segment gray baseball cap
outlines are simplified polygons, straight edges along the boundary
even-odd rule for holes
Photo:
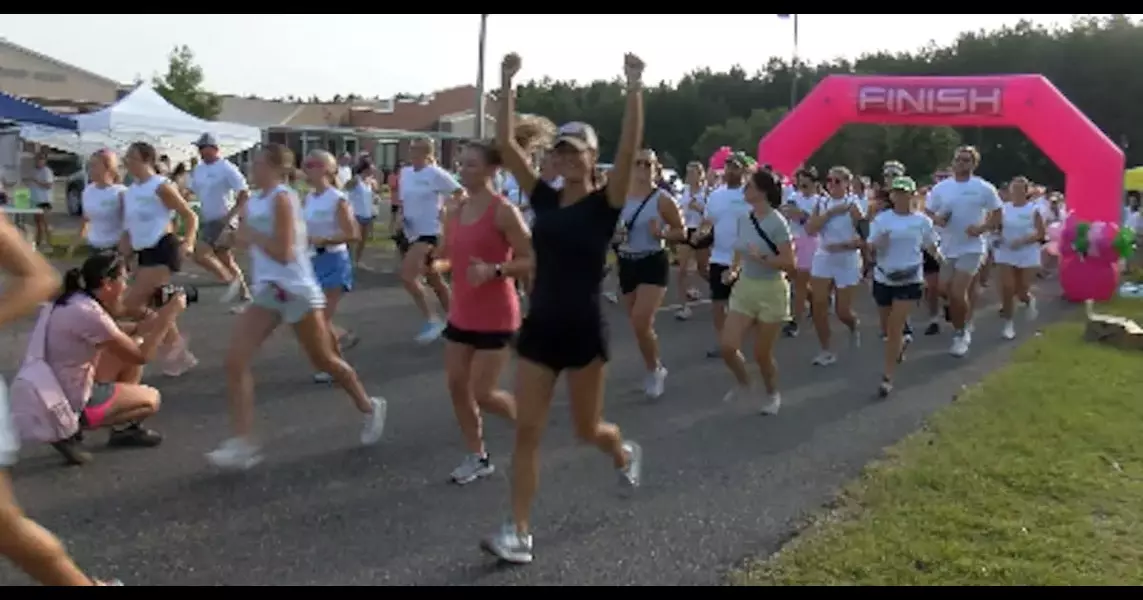
[[[214,135],[208,132],[201,135],[194,145],[199,148],[210,147],[218,148],[218,143]]]

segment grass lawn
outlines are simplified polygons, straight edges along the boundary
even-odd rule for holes
[[[932,418],[928,427],[892,448],[884,462],[873,465],[839,497],[837,506],[777,555],[734,576],[738,585],[1141,585],[1143,579],[1143,353],[1130,354],[1082,341],[1083,323],[1078,319],[1054,325],[1016,351],[1011,363]],[[1118,300],[1098,310],[1143,321],[1143,300]]]

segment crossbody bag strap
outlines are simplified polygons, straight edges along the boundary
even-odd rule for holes
[[[29,357],[42,361],[46,360],[46,344],[47,328],[50,316],[54,309],[54,305],[46,303],[42,309],[32,333],[29,344],[28,353]]]
[[[625,222],[625,228],[629,231],[633,228],[635,223],[640,215],[651,199],[657,197],[660,192],[660,190],[656,188],[645,198],[633,214],[630,220]]]
[[[759,222],[754,214],[750,213],[748,216],[756,232],[766,244],[773,254],[777,257],[780,253],[777,246],[770,237],[761,227]]]

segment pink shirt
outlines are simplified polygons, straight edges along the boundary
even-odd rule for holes
[[[452,288],[452,298],[448,320],[456,328],[468,331],[490,333],[504,333],[515,332],[520,324],[519,303],[513,280],[505,277],[494,278],[479,286],[473,287],[467,278],[467,269],[473,257],[491,265],[507,263],[512,257],[511,245],[495,223],[499,206],[509,203],[505,198],[497,196],[484,213],[473,224],[463,224],[460,219],[461,210],[456,211],[449,226],[446,242],[447,258],[453,267]]]
[[[51,367],[72,406],[88,402],[94,380],[95,364],[101,351],[99,346],[112,338],[119,327],[103,308],[92,298],[80,292],[70,297],[65,305],[55,307],[48,322],[46,337],[46,362]]]

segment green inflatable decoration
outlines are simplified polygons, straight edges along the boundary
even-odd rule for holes
[[[1113,241],[1113,246],[1121,259],[1129,260],[1133,255],[1135,248],[1135,233],[1131,228],[1125,227],[1119,230]]]
[[[1090,248],[1090,243],[1088,238],[1091,225],[1087,222],[1079,222],[1076,226],[1075,238],[1073,244],[1073,248],[1078,255],[1086,257]]]

